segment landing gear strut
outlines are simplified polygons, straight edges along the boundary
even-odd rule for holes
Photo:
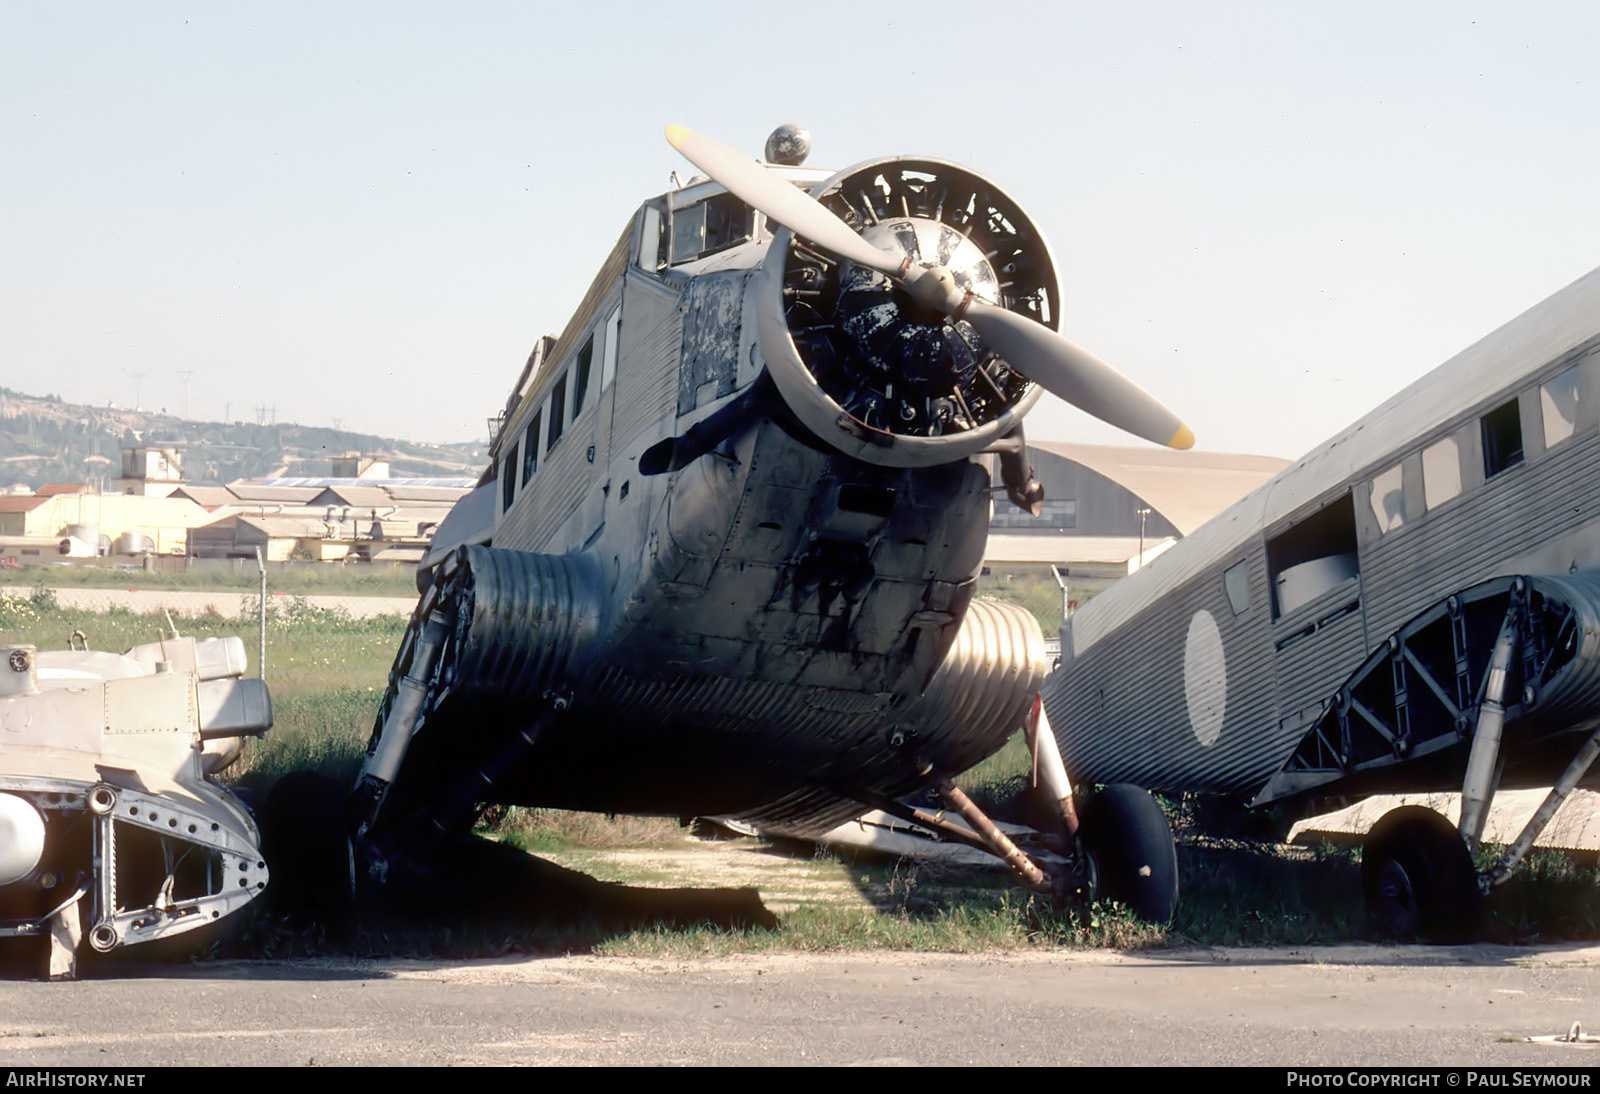
[[[1393,768],[1423,760],[1438,777],[1451,750],[1466,751],[1459,825],[1416,805],[1392,810],[1373,828],[1364,850],[1363,877],[1369,915],[1378,933],[1407,940],[1462,941],[1471,938],[1481,919],[1482,898],[1511,874],[1562,802],[1600,756],[1600,729],[1595,729],[1594,635],[1600,626],[1600,573],[1580,570],[1569,574],[1497,577],[1452,594],[1420,613],[1390,636],[1335,693],[1296,750],[1254,801],[1258,805],[1315,791],[1326,794],[1342,783],[1359,792],[1397,783]],[[1479,874],[1472,862],[1509,757],[1518,779],[1547,778],[1558,742],[1581,741],[1541,806],[1493,867]]]
[[[1167,819],[1149,792],[1130,784],[1110,784],[1090,799],[1080,822],[1071,786],[1041,704],[1036,700],[1026,728],[1039,786],[1056,810],[1057,835],[1065,846],[1065,856],[1041,865],[1015,844],[953,783],[925,762],[913,759],[920,775],[931,778],[949,807],[961,815],[969,827],[958,826],[943,817],[880,797],[857,795],[867,805],[1002,858],[1028,888],[1062,903],[1102,899],[1116,900],[1150,923],[1167,923],[1174,917],[1178,897],[1178,874],[1175,845]]]

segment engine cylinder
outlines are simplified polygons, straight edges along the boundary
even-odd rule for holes
[[[966,457],[1009,432],[1038,398],[1039,389],[985,347],[970,323],[922,308],[894,279],[815,248],[785,229],[778,232],[767,255],[757,312],[761,351],[785,401],[807,427],[836,448],[864,460],[901,467],[925,466]],[[942,266],[977,300],[1006,307],[1056,329],[1060,308],[1054,264],[1045,241],[1017,204],[992,184],[962,168],[936,160],[892,158],[851,167],[818,185],[812,194],[872,244],[915,263]]]

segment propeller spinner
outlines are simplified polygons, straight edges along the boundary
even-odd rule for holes
[[[1097,357],[1030,318],[979,299],[959,287],[950,271],[943,266],[913,263],[909,258],[885,251],[863,238],[821,203],[751,159],[710,138],[678,126],[666,128],[667,140],[688,160],[731,193],[772,220],[830,252],[895,279],[921,304],[972,326],[988,346],[1016,370],[1064,400],[1109,423],[1145,439],[1177,449],[1189,449],[1195,441],[1192,432],[1180,419],[1145,391]]]

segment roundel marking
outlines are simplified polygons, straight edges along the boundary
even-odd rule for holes
[[[1192,617],[1186,638],[1183,667],[1184,693],[1191,729],[1200,745],[1207,748],[1215,745],[1220,736],[1224,720],[1226,700],[1226,673],[1222,637],[1214,618],[1208,611],[1200,610]]]

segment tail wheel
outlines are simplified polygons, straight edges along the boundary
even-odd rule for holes
[[[1094,898],[1115,900],[1128,906],[1140,918],[1159,924],[1172,920],[1178,900],[1178,873],[1174,840],[1166,817],[1149,793],[1132,784],[1114,784],[1104,787],[1084,807],[1079,836],[1095,868]]]
[[[1366,907],[1372,927],[1380,936],[1399,941],[1449,943],[1473,941],[1478,933],[1482,912],[1482,898],[1473,861],[1455,827],[1442,815],[1420,806],[1401,806],[1384,815],[1369,833],[1363,852],[1362,874]]]

